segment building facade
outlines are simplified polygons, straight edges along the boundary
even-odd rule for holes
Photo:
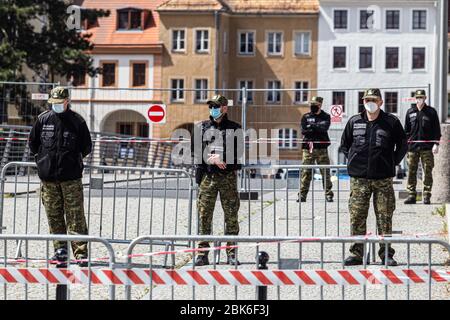
[[[436,50],[438,38],[436,27],[437,11],[434,1],[376,1],[365,7],[361,1],[347,1],[321,0],[320,5],[318,59],[318,87],[330,90],[322,90],[319,94],[323,96],[326,105],[344,105],[344,115],[342,124],[333,124],[330,131],[333,142],[331,147],[332,161],[336,163],[345,163],[344,156],[338,152],[340,136],[348,118],[362,110],[363,106],[361,98],[365,88],[376,87],[382,88],[384,104],[383,109],[397,115],[403,123],[406,112],[411,105],[411,93],[416,89],[426,89],[428,93],[428,101],[432,106],[438,100],[435,83],[435,75],[437,71],[437,54]]]
[[[72,79],[73,88],[71,94],[73,109],[78,112],[86,119],[91,131],[111,133],[143,137],[150,137],[155,133],[148,119],[147,112],[150,105],[161,102],[160,92],[151,89],[161,87],[162,53],[162,46],[159,41],[159,17],[155,10],[162,1],[156,1],[134,0],[125,2],[116,0],[106,1],[86,0],[82,4],[82,8],[102,8],[111,12],[109,17],[102,18],[94,22],[84,22],[83,32],[90,33],[94,48],[91,54],[94,61],[94,67],[102,68],[102,73],[94,78],[88,76],[82,73]]]
[[[249,91],[247,97],[246,128],[269,130],[268,138],[280,138],[280,158],[284,161],[298,161],[300,157],[300,145],[297,140],[300,136],[299,125],[301,117],[308,110],[307,103],[311,93],[305,89],[317,87],[317,75],[318,1],[268,1],[260,2],[237,0],[218,1],[214,0],[203,1],[169,0],[159,7],[161,40],[164,47],[163,60],[162,83],[171,89],[162,96],[168,107],[168,124],[163,128],[164,132],[163,136],[168,135],[176,128],[189,128],[197,121],[208,118],[207,98],[217,92],[222,93],[232,100],[229,113],[232,119],[241,122],[242,118],[242,88],[266,90],[255,92]],[[183,92],[186,87],[194,90]],[[276,89],[285,89],[289,91],[281,92]]]

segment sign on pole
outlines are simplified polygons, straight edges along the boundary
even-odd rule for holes
[[[48,100],[49,96],[49,94],[43,93],[32,93],[32,100]]]
[[[148,116],[149,120],[153,123],[157,123],[162,124],[166,123],[166,105],[161,104],[157,104],[155,105],[151,105],[148,110]]]
[[[340,123],[342,122],[343,110],[343,106],[341,105],[332,105],[330,110],[331,116],[331,122],[334,123]]]

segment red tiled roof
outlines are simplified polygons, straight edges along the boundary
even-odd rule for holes
[[[223,9],[233,13],[265,14],[274,13],[282,14],[291,13],[319,13],[319,0],[167,0],[163,4],[158,7],[158,11],[214,11]]]
[[[159,16],[155,9],[165,0],[130,0],[126,1],[120,0],[85,0],[82,4],[82,8],[95,8],[100,9],[112,11],[109,17],[100,18],[96,27],[89,28],[87,32],[92,34],[91,40],[96,47],[140,47],[153,46],[156,44],[160,44],[159,39]],[[152,26],[142,31],[132,32],[116,31],[117,17],[117,9],[129,7],[150,10],[152,22]]]

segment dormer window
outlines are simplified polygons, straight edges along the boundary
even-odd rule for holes
[[[122,31],[137,31],[144,30],[148,25],[151,17],[150,10],[144,10],[136,8],[124,8],[126,9],[121,9],[117,11],[117,30]]]

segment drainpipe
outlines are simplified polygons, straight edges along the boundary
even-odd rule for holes
[[[219,55],[220,51],[219,48],[220,40],[219,42],[220,32],[220,16],[219,11],[215,11],[214,13],[215,23],[216,34],[215,45],[216,50],[215,51],[214,73],[214,75],[215,93],[218,94],[219,82]]]

